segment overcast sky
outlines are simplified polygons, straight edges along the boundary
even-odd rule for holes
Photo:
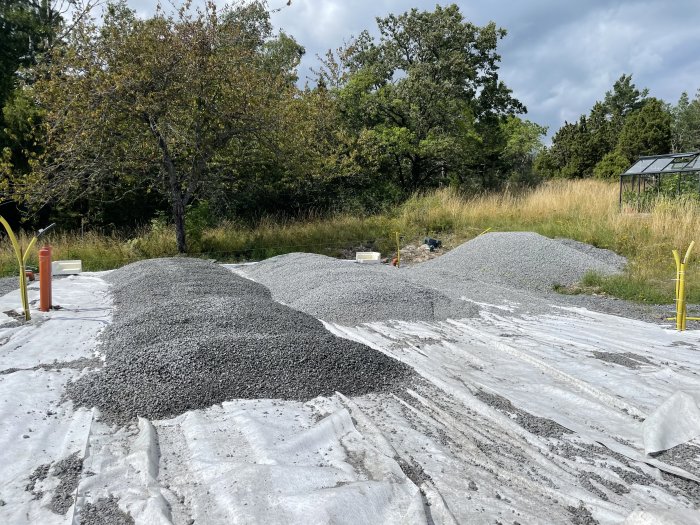
[[[675,104],[683,90],[693,95],[700,86],[700,0],[472,0],[439,3],[443,5],[457,3],[467,19],[481,26],[492,20],[509,32],[498,48],[501,55],[501,77],[528,109],[527,118],[550,128],[550,137],[566,120],[573,121],[591,108],[623,73],[631,74],[638,88],[649,87],[651,95]],[[376,32],[375,18],[392,13],[401,13],[415,7],[424,10],[433,10],[437,2],[422,0],[401,1],[395,0],[293,0],[287,8],[285,0],[269,0],[270,9],[284,7],[272,17],[275,25],[296,38],[308,51],[299,70],[302,80],[308,75],[308,68],[316,63],[316,55],[335,48],[364,29]],[[130,5],[143,14],[152,12],[155,0],[129,0]]]

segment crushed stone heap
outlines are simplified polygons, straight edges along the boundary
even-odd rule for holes
[[[235,398],[275,398],[291,400],[305,400],[339,391],[348,396],[399,389],[413,377],[410,367],[364,345],[337,337],[326,330],[321,321],[274,301],[266,287],[234,274],[216,264],[197,259],[171,258],[137,262],[110,273],[106,278],[112,285],[115,306],[114,319],[101,335],[101,348],[107,358],[101,370],[86,375],[67,386],[67,393],[78,405],[98,407],[107,419],[122,422],[141,416],[153,419],[172,417],[192,409],[204,408]]]
[[[544,292],[551,291],[554,285],[572,285],[580,282],[588,271],[594,271],[604,275],[619,273],[626,263],[626,259],[610,251],[567,239],[551,239],[532,232],[495,232],[479,236],[461,245],[440,257],[426,262],[416,267],[416,275],[428,277],[439,274],[451,273],[455,280],[472,279],[522,289]]]
[[[425,283],[411,279],[411,274],[402,269],[384,265],[367,265],[308,253],[293,253],[275,257],[243,268],[243,274],[271,289],[275,299],[325,321],[348,325],[391,320],[416,321],[427,321],[471,317],[477,313],[473,305],[452,299],[431,286],[432,278],[428,278]]]

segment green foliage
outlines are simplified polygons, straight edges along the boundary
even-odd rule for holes
[[[630,164],[629,160],[623,155],[618,150],[608,152],[595,167],[593,172],[595,177],[601,179],[610,179],[617,178],[629,168]]]
[[[633,163],[639,156],[661,154],[670,152],[671,146],[671,117],[661,101],[653,98],[648,100],[639,110],[634,111],[628,116],[620,133],[616,150],[628,160],[629,164]]]
[[[696,151],[700,151],[700,90],[698,90],[693,101],[690,100],[687,93],[683,92],[676,106],[670,108],[672,119],[672,144],[673,152],[678,153]]]
[[[576,287],[577,293],[593,293],[611,296],[639,303],[660,304],[666,304],[674,302],[674,291],[666,282],[652,281],[629,274],[606,276],[590,271],[584,277],[580,287]]]
[[[187,3],[174,15],[159,10],[153,18],[141,20],[123,3],[109,4],[101,25],[87,18],[80,20],[65,49],[54,54],[44,79],[35,86],[35,93],[46,112],[47,149],[40,166],[42,192],[36,196],[44,200],[48,197],[69,203],[81,199],[105,199],[105,188],[114,201],[131,192],[154,192],[169,200],[180,253],[186,250],[185,212],[189,203],[198,198],[222,198],[248,164],[267,165],[275,152],[270,150],[278,130],[276,108],[296,93],[289,81],[295,63],[290,56],[291,40],[287,36],[278,47],[269,43],[273,39],[267,11],[258,3],[233,5],[219,12],[212,3],[194,12]]]
[[[521,119],[515,116],[509,116],[501,125],[501,130],[505,139],[505,144],[501,157],[506,168],[509,172],[508,181],[518,186],[530,186],[536,184],[539,180],[532,169],[535,158],[545,149],[541,139],[546,135],[547,128],[527,120]]]
[[[501,125],[506,116],[526,111],[498,77],[499,56],[496,52],[497,41],[506,34],[492,23],[480,28],[466,21],[456,4],[445,7],[437,6],[434,11],[411,10],[400,15],[391,15],[377,20],[380,38],[377,42],[365,31],[336,57],[329,55],[319,76],[320,86],[332,86],[340,118],[339,122],[346,134],[336,153],[343,161],[335,167],[372,174],[373,179],[387,178],[405,195],[419,190],[449,183],[476,189],[499,186],[516,167],[502,165],[508,161],[503,154],[506,141]],[[513,154],[509,160],[517,162],[523,158]]]
[[[201,251],[202,237],[206,229],[214,226],[215,222],[208,201],[200,201],[196,203],[188,206],[185,224],[185,229],[190,247],[194,252]]]
[[[669,109],[658,99],[648,97],[648,90],[638,90],[632,82],[631,75],[623,75],[606,94],[603,101],[595,103],[588,116],[582,115],[577,123],[566,123],[554,135],[551,147],[541,152],[535,162],[535,172],[544,177],[583,178],[594,176],[598,178],[611,178],[620,175],[640,156],[667,153],[671,151],[672,119]],[[687,117],[689,111],[678,109],[676,113]]]
[[[26,194],[27,182],[26,177],[32,161],[41,150],[41,142],[37,137],[37,129],[41,113],[23,87],[33,83],[35,79],[34,67],[59,41],[57,36],[64,29],[62,11],[65,6],[58,2],[29,0],[0,0],[0,200],[21,199]],[[85,7],[76,2],[72,2],[76,15]]]
[[[620,158],[608,157],[596,172],[597,168],[607,155],[618,149],[618,143],[627,121],[644,108],[649,101],[655,107],[645,113],[645,121],[652,116],[647,113],[653,113],[656,119],[656,99],[647,99],[648,89],[640,90],[633,84],[631,75],[622,75],[615,83],[612,90],[605,93],[604,101],[595,103],[588,116],[582,115],[577,123],[565,123],[553,136],[551,147],[541,153],[536,161],[536,172],[544,177],[583,178],[610,174],[613,159],[617,162]],[[635,149],[644,148],[644,145],[633,139],[634,134],[629,124],[626,133],[624,151],[618,151],[624,155]],[[660,141],[657,136],[645,140],[655,140],[657,145]],[[639,117],[635,117],[636,126],[640,124]]]

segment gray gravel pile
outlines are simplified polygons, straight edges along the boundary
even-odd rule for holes
[[[347,325],[354,325],[366,322],[391,320],[426,321],[468,317],[476,314],[476,309],[467,303],[452,300],[445,294],[426,284],[414,279],[406,270],[382,265],[359,264],[314,254],[294,253],[271,258],[255,265],[241,267],[240,272],[271,289],[275,299],[320,319]]]
[[[610,250],[598,248],[589,244],[574,240],[565,238],[556,238],[555,241],[581,252],[597,260],[605,263],[616,268],[621,271],[627,263],[627,259],[624,257]]]
[[[497,232],[479,236],[461,245],[439,258],[425,262],[415,269],[416,274],[427,279],[437,271],[446,272],[453,275],[453,279],[472,279],[488,283],[523,289],[541,291],[551,291],[554,285],[573,285],[580,281],[590,269],[605,275],[617,273],[621,270],[620,257],[610,252],[591,247],[583,249],[581,244],[573,241],[553,240],[532,232]]]
[[[112,272],[108,278],[112,282],[115,307],[113,323],[102,333],[101,340],[106,358],[104,368],[81,378],[67,387],[68,394],[80,405],[99,407],[108,419],[124,422],[138,415],[154,419],[175,416],[191,409],[204,408],[234,398],[271,398],[305,400],[339,391],[350,396],[395,389],[410,379],[412,373],[409,367],[364,345],[337,337],[326,331],[321,322],[306,314],[274,302],[266,288],[212,263],[195,259],[176,258],[142,261]]]

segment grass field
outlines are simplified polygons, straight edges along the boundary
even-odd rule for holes
[[[673,301],[675,269],[671,249],[684,250],[693,239],[700,245],[700,205],[692,200],[659,200],[650,213],[642,214],[618,210],[617,185],[593,180],[551,182],[523,195],[497,194],[465,198],[446,189],[415,196],[389,214],[370,216],[341,215],[283,222],[267,219],[252,228],[226,223],[197,233],[192,239],[193,254],[224,261],[257,260],[289,252],[300,251],[339,256],[359,247],[372,248],[390,254],[395,252],[395,232],[401,232],[403,244],[420,241],[426,234],[445,240],[448,248],[461,243],[488,229],[492,231],[534,231],[550,237],[566,237],[613,250],[629,258],[628,269],[623,275],[605,278],[590,273],[578,287],[562,291],[566,293],[603,293],[640,302],[668,303]],[[65,233],[54,234],[50,240],[54,250],[54,259],[82,259],[86,270],[111,269],[139,259],[175,255],[175,238],[173,230],[158,224],[133,238],[106,236],[91,232],[85,234]],[[700,246],[698,246],[688,271],[688,300],[700,304]],[[8,242],[0,244],[0,274],[9,275],[17,272]]]

